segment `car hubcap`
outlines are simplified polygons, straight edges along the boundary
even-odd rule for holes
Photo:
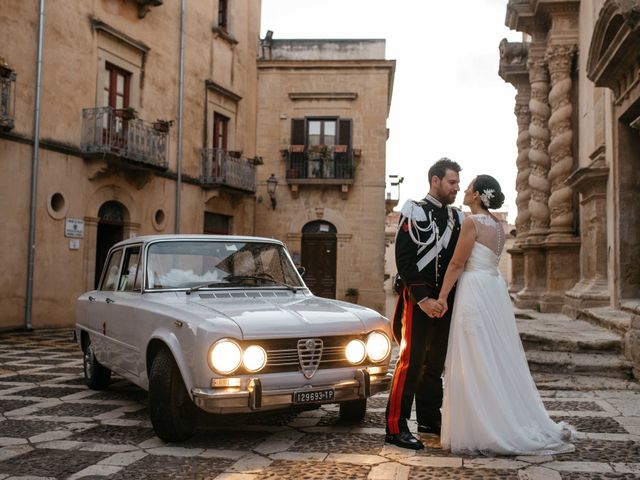
[[[84,363],[85,373],[88,379],[92,377],[92,366],[93,354],[91,345],[89,345],[86,350],[84,356]]]

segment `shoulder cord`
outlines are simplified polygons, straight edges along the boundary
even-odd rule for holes
[[[431,211],[429,211],[429,224],[424,228],[420,227],[414,218],[407,217],[408,226],[408,230],[410,237],[415,244],[419,246],[425,246],[431,243],[434,236],[436,240],[436,253],[439,252],[441,244],[440,233]],[[452,230],[455,222],[453,218],[453,211],[451,207],[447,205],[448,217],[447,228],[451,228]],[[420,241],[420,232],[428,232],[430,231],[434,231],[427,241],[423,242]],[[439,271],[439,262],[436,254],[435,263],[435,272],[437,278]],[[416,232],[414,235],[414,228]]]
[[[439,240],[439,232],[434,219],[433,221],[432,213],[433,212],[429,211],[429,217],[428,224],[425,228],[421,228],[418,224],[418,222],[415,218],[411,217],[407,217],[408,227],[408,231],[411,239],[416,245],[421,246],[425,246],[431,243],[432,239],[435,234],[437,243]],[[420,232],[428,232],[433,231],[434,232],[430,238],[427,241],[423,242],[420,241]]]

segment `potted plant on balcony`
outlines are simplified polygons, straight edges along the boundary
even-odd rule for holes
[[[160,133],[168,133],[170,129],[174,122],[171,120],[157,119],[152,125],[154,129],[155,130]]]
[[[354,303],[358,303],[359,291],[357,288],[347,288],[345,292],[345,299],[347,302]]]
[[[233,158],[241,158],[242,152],[243,151],[229,150],[228,153],[229,156]]]
[[[127,107],[121,110],[121,115],[124,120],[132,120],[138,118],[138,113],[135,108],[131,107]]]
[[[255,156],[250,160],[252,164],[257,165],[263,165],[264,163],[263,158],[260,156]]]

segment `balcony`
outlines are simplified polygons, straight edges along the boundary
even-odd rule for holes
[[[10,130],[14,127],[15,111],[16,73],[0,63],[0,129],[6,130]]]
[[[353,184],[355,169],[353,151],[346,145],[304,147],[303,145],[291,145],[289,149],[282,151],[287,163],[286,176],[288,183],[333,184]]]
[[[85,154],[93,155],[109,155],[116,158],[121,158],[148,167],[166,169],[168,165],[168,155],[169,137],[168,130],[155,128],[152,124],[131,116],[131,111],[127,109],[115,109],[111,107],[100,107],[94,108],[82,109],[82,126],[81,149]]]
[[[212,187],[225,187],[246,192],[255,193],[256,189],[256,167],[252,160],[238,156],[232,156],[229,151],[218,148],[202,149],[202,172],[201,181],[203,186]]]

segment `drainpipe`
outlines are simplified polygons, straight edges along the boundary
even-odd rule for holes
[[[177,171],[175,209],[175,234],[180,233],[180,220],[181,198],[181,179],[183,132],[183,107],[184,85],[184,51],[185,31],[184,26],[185,4],[185,0],[180,0],[180,41],[179,64],[179,70],[178,115],[177,136],[178,134],[177,157]]]
[[[35,96],[34,119],[34,138],[32,160],[30,209],[28,251],[27,281],[26,292],[25,317],[25,328],[28,332],[32,330],[33,279],[34,273],[35,241],[36,212],[37,198],[37,183],[39,156],[40,113],[42,70],[42,64],[44,33],[45,11],[45,0],[40,0],[39,5],[39,17],[38,40]]]

